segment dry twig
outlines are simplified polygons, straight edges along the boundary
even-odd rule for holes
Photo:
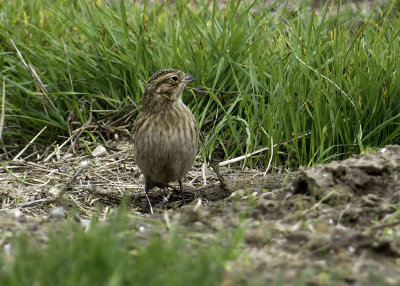
[[[0,142],[2,139],[2,132],[4,124],[5,112],[5,77],[3,77],[2,95],[1,115],[0,120]]]
[[[23,203],[16,204],[18,205],[16,206],[20,208],[29,207],[40,204],[51,203],[55,201],[54,198],[43,198],[45,199],[40,199]]]
[[[26,150],[41,134],[47,127],[48,126],[44,126],[32,140],[17,154],[12,161],[16,161]]]
[[[212,168],[215,172],[221,184],[221,186],[224,190],[229,191],[229,189],[223,177],[220,172],[219,167],[219,166],[215,161],[210,158],[211,159],[209,163]],[[209,155],[207,149],[205,145],[204,138],[200,132],[200,140],[204,148],[206,153],[206,157],[209,158]]]

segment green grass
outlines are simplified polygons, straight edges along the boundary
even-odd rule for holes
[[[47,129],[37,142],[61,139],[86,123],[83,135],[86,140],[99,141],[105,140],[95,128],[95,119],[105,115],[116,121],[136,105],[140,108],[141,97],[146,80],[157,70],[170,67],[180,69],[199,78],[192,86],[209,91],[209,96],[185,92],[184,100],[191,108],[206,135],[206,147],[214,157],[231,158],[274,144],[273,154],[268,153],[246,160],[246,164],[267,164],[272,154],[274,166],[283,164],[293,167],[343,158],[363,150],[400,142],[400,83],[399,34],[400,29],[399,5],[389,0],[382,11],[379,6],[368,14],[326,7],[318,15],[309,9],[305,2],[300,2],[296,9],[275,10],[273,5],[262,10],[260,1],[232,1],[223,9],[218,9],[215,2],[208,6],[204,0],[195,7],[186,1],[177,1],[175,5],[156,3],[152,5],[135,4],[131,1],[111,1],[113,5],[107,5],[105,1],[24,0],[4,1],[0,2],[0,74],[6,78],[6,121],[3,133],[3,149],[11,152],[21,148],[46,125]],[[35,70],[43,85],[28,72],[11,41],[13,41],[27,63]],[[131,122],[119,122],[128,131],[131,127]]]
[[[167,230],[161,226],[157,226],[166,232],[163,236],[147,234],[147,240],[143,239],[143,235],[138,235],[139,231],[128,224],[127,220],[120,216],[111,220],[108,224],[92,222],[88,232],[76,222],[65,222],[58,232],[52,232],[44,244],[40,244],[34,239],[25,235],[19,235],[12,240],[12,260],[4,251],[0,251],[0,285],[7,285],[151,285],[205,285],[220,285],[226,263],[237,258],[243,235],[239,228],[237,231],[217,235],[207,242],[188,238],[185,230],[173,229]],[[146,232],[152,232],[146,228]]]

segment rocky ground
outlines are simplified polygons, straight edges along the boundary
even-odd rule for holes
[[[342,285],[375,285],[379,282],[389,285],[400,285],[400,222],[399,218],[400,178],[400,146],[388,146],[376,152],[368,152],[343,161],[337,161],[289,173],[279,170],[264,175],[264,171],[221,167],[220,172],[226,184],[223,188],[213,169],[205,170],[200,161],[189,174],[185,183],[185,206],[181,207],[180,193],[170,190],[167,203],[163,205],[162,192],[155,188],[150,195],[155,214],[145,213],[142,179],[138,168],[128,155],[130,145],[114,148],[93,147],[93,155],[76,155],[58,150],[41,155],[39,161],[17,160],[6,162],[0,172],[0,197],[2,204],[0,215],[0,244],[4,247],[9,244],[12,234],[20,232],[29,232],[31,236],[45,242],[48,229],[58,225],[59,220],[70,217],[72,213],[84,226],[93,212],[104,218],[125,199],[129,201],[132,217],[151,218],[151,222],[141,219],[132,221],[132,228],[148,230],[140,233],[143,240],[155,233],[164,234],[169,231],[165,228],[158,228],[154,222],[168,220],[168,224],[177,225],[200,239],[231,229],[244,229],[244,239],[243,250],[237,259],[227,266],[224,281],[225,285],[250,281],[256,285],[264,285],[265,281],[276,282],[279,276],[280,282],[289,284],[302,279],[309,285],[326,285],[338,283]]]

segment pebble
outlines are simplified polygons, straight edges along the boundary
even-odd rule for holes
[[[65,210],[64,208],[60,206],[55,208],[51,211],[50,216],[56,218],[65,218]]]
[[[98,145],[92,152],[93,157],[103,157],[107,155],[108,155],[108,153],[105,147],[101,145]]]

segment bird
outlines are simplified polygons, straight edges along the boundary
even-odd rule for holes
[[[150,207],[151,214],[153,211],[148,195],[149,190],[155,187],[159,187],[165,191],[170,182],[178,181],[183,205],[185,204],[183,193],[182,179],[188,172],[192,166],[198,151],[199,133],[199,129],[194,116],[188,107],[182,102],[181,94],[186,85],[196,80],[196,78],[177,69],[163,69],[152,75],[146,84],[142,100],[141,111],[135,121],[133,129],[133,149],[134,157],[139,168],[144,175],[146,199]]]

